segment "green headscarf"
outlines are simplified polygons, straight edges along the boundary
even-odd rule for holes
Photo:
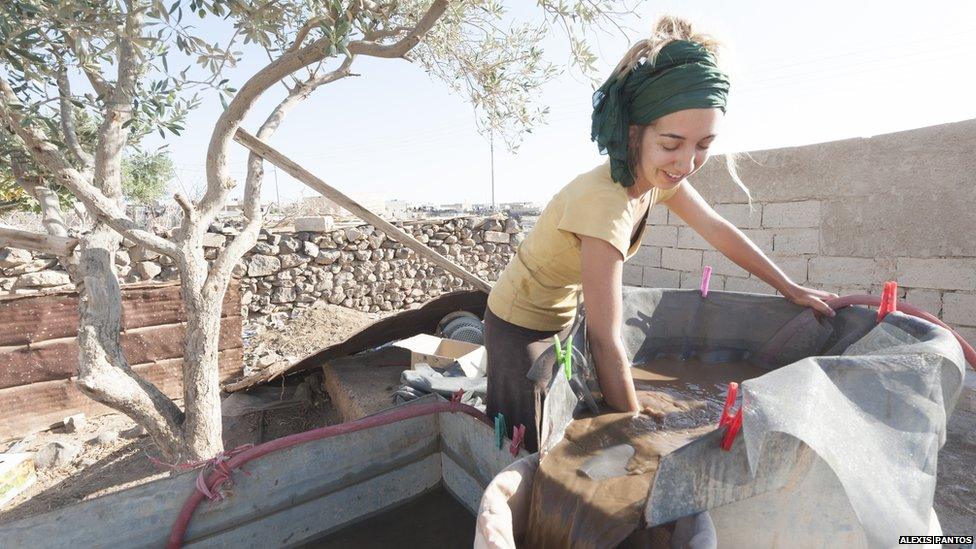
[[[635,183],[628,162],[629,126],[634,125],[646,125],[663,116],[682,110],[694,108],[720,108],[724,114],[729,87],[729,79],[717,66],[714,56],[698,43],[677,39],[665,45],[660,51],[653,64],[645,60],[624,75],[614,74],[594,93],[591,138],[597,142],[601,154],[609,154],[612,179],[627,188]]]

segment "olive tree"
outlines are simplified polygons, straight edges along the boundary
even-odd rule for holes
[[[78,385],[87,395],[124,413],[146,427],[165,457],[183,460],[207,458],[222,450],[217,359],[221,305],[235,267],[257,240],[262,221],[260,203],[263,170],[260,158],[251,154],[243,184],[243,230],[210,262],[204,258],[202,238],[239,183],[227,165],[235,133],[265,92],[283,85],[286,96],[268,112],[255,136],[266,140],[279,128],[289,111],[324,85],[353,75],[357,57],[409,60],[450,85],[475,106],[481,129],[502,135],[513,148],[522,132],[541,122],[546,111],[532,101],[540,85],[556,74],[555,65],[544,57],[541,44],[550,29],[557,29],[569,40],[571,61],[585,70],[593,66],[584,35],[595,26],[613,22],[629,10],[618,0],[538,0],[535,21],[513,21],[499,0],[177,0],[172,3],[147,0],[87,1],[13,0],[0,9],[0,125],[35,167],[78,199],[95,221],[92,230],[81,236],[74,279],[80,298]],[[187,326],[183,347],[183,409],[132,370],[119,346],[121,292],[114,271],[114,254],[122,237],[171,258],[179,273]],[[206,155],[206,189],[197,200],[176,194],[183,218],[171,237],[165,238],[137,226],[123,213],[123,151],[136,132],[158,131],[165,136],[179,135],[187,111],[200,104],[202,91],[218,94],[224,107],[215,123]],[[235,88],[223,73],[241,57],[236,47],[261,50],[269,62]],[[233,24],[233,33],[222,44],[206,41],[188,21],[192,18],[221,18]],[[74,111],[81,108],[98,122],[90,148],[80,143],[74,123]],[[197,66],[178,71],[170,67],[176,57],[194,59]],[[85,90],[73,91],[69,71],[86,76]]]

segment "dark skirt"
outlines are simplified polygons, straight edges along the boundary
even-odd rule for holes
[[[521,424],[526,426],[524,445],[529,452],[538,451],[538,433],[541,426],[542,406],[550,377],[533,381],[526,376],[535,361],[553,342],[553,336],[558,334],[561,339],[565,339],[572,327],[557,331],[541,331],[525,328],[500,319],[487,308],[484,315],[485,325],[485,341],[487,369],[487,414],[493,421],[498,413],[503,413],[509,437],[514,426]]]

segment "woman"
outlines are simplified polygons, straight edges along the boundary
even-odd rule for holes
[[[716,213],[686,180],[703,166],[724,111],[730,82],[716,64],[718,44],[712,37],[694,32],[688,21],[666,16],[657,22],[653,35],[633,47],[594,96],[592,138],[609,158],[608,162],[574,179],[554,196],[491,291],[485,316],[488,375],[487,413],[491,418],[502,412],[508,425],[526,424],[526,447],[536,451],[542,400],[548,380],[531,381],[525,376],[534,361],[552,342],[553,334],[565,338],[573,321],[580,289],[586,304],[588,339],[599,383],[607,404],[618,411],[639,412],[629,363],[621,342],[622,265],[639,249],[650,207],[662,202],[719,251],[794,302],[833,317],[833,312],[823,301],[836,295],[800,286],[789,279],[764,253],[733,225]],[[742,186],[730,163],[733,179]]]

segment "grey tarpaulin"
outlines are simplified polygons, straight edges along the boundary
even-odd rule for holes
[[[427,394],[438,394],[446,398],[450,398],[459,390],[464,391],[460,401],[484,411],[487,387],[487,381],[486,377],[476,378],[467,378],[455,362],[452,368],[442,371],[438,371],[426,364],[419,364],[412,370],[406,370],[401,373],[401,385],[394,394],[394,402],[400,403],[412,400]]]
[[[698,291],[624,288],[622,342],[634,363],[662,357],[699,357],[706,361],[749,360],[771,370],[768,374],[742,383],[744,408],[743,429],[730,453],[719,449],[719,430],[663,458],[645,511],[648,525],[661,524],[693,513],[725,506],[764,494],[772,504],[762,511],[766,524],[752,524],[753,529],[774,528],[776,522],[796,529],[801,521],[786,514],[798,512],[787,503],[796,500],[794,489],[837,509],[817,511],[849,531],[838,539],[857,540],[868,546],[895,546],[897,533],[929,532],[938,450],[944,444],[947,420],[960,394],[965,364],[961,347],[946,329],[901,313],[891,313],[878,325],[873,309],[849,306],[830,319],[815,317],[810,309],[799,307],[780,297],[728,292],[710,292],[704,300]],[[544,412],[543,453],[560,439],[577,402],[564,376],[553,376]],[[574,339],[577,347],[585,344],[585,321]],[[587,365],[577,372],[596,385]],[[716,520],[721,538],[723,520]]]

